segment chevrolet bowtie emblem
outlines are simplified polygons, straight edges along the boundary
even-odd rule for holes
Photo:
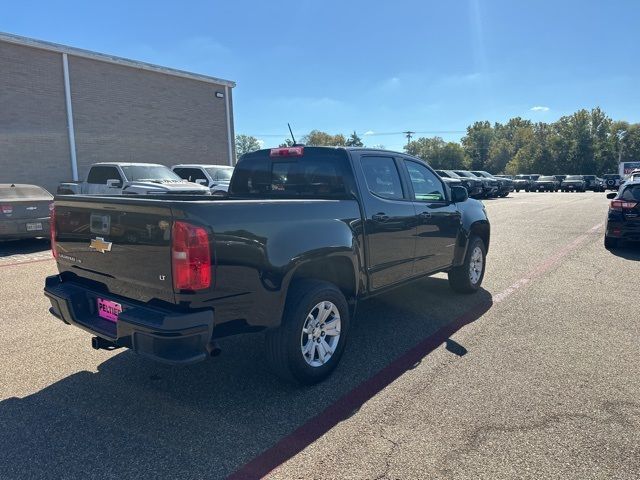
[[[97,237],[95,239],[91,239],[90,245],[89,248],[94,249],[99,252],[103,253],[112,251],[111,250],[112,244],[112,242],[105,242],[104,239],[105,238]]]

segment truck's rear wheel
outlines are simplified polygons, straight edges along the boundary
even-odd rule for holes
[[[281,326],[266,333],[266,353],[268,361],[277,374],[287,380],[303,384],[312,384],[323,380],[334,370],[341,358],[346,342],[349,326],[349,310],[345,297],[339,289],[329,282],[313,280],[303,280],[293,285],[289,291]]]
[[[482,282],[484,276],[486,261],[486,249],[482,240],[478,236],[473,236],[469,239],[469,243],[463,264],[458,267],[452,268],[448,273],[449,282],[452,289],[457,292],[462,293],[473,293],[478,290]]]

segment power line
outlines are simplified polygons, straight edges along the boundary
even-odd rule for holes
[[[402,135],[407,136],[408,132],[412,136],[416,134],[429,134],[433,135],[444,134],[461,134],[466,133],[466,130],[427,130],[423,131],[407,131],[385,132],[374,132],[368,133],[368,131],[364,133],[357,133],[360,137],[379,136],[385,136]],[[289,137],[288,133],[277,134],[245,134],[247,135],[257,137]],[[303,136],[311,132],[301,134],[298,131],[297,136]]]

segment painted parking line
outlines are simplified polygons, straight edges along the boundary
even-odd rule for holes
[[[426,356],[446,341],[450,336],[488,311],[493,305],[502,303],[514,294],[561,263],[563,259],[576,250],[602,228],[603,223],[594,226],[556,252],[514,283],[502,291],[492,296],[491,300],[476,305],[431,336],[424,339],[371,377],[354,388],[304,424],[250,461],[227,478],[234,480],[257,479],[262,478],[275,470],[291,458],[313,443],[340,422],[347,419],[365,403],[407,371],[411,369]]]
[[[6,267],[38,262],[49,261],[53,261],[52,255],[50,250],[29,254],[23,254],[9,255],[4,257],[0,257],[0,267]]]

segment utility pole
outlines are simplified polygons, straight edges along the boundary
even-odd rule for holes
[[[411,141],[412,136],[417,132],[411,131],[406,131],[401,133],[404,133],[407,139],[407,146]]]
[[[624,145],[623,140],[626,134],[626,132],[619,131],[617,134],[619,141],[620,146],[618,160],[618,164],[620,164],[622,160],[623,147]]]

